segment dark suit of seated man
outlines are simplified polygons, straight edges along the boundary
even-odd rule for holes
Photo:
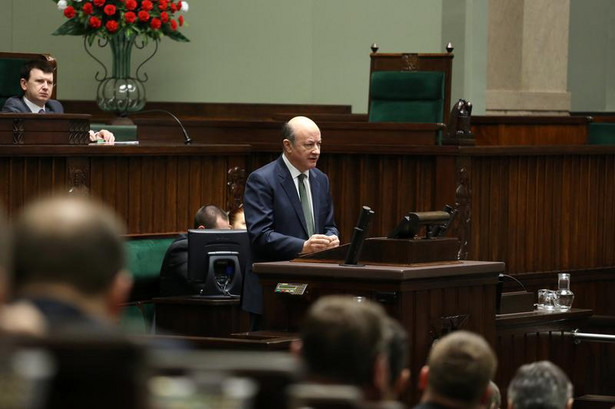
[[[170,245],[165,254],[161,268],[160,275],[160,295],[165,297],[168,296],[195,295],[195,291],[188,280],[188,238],[186,234],[182,234]],[[227,214],[217,206],[213,205],[207,205],[202,207],[195,213],[194,226],[195,229],[230,229],[229,219]]]
[[[55,85],[53,76],[54,68],[51,64],[43,60],[33,60],[24,64],[21,71],[20,78],[20,85],[24,93],[22,97],[16,96],[8,98],[2,108],[2,112],[11,113],[49,113],[60,114],[64,113],[63,105],[58,101],[51,99],[52,90]],[[90,140],[95,141],[114,142],[115,138],[113,134],[105,129],[98,132],[90,131]]]

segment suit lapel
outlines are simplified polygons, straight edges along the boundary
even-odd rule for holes
[[[307,228],[305,219],[295,184],[286,165],[281,157],[280,157],[277,164],[277,174],[279,182],[285,192],[306,235],[307,235]]]
[[[318,200],[318,196],[322,189],[320,181],[312,170],[309,170],[310,176],[309,178],[313,210],[314,226],[314,233],[321,233],[319,228],[320,224],[319,216],[320,212],[320,201]]]

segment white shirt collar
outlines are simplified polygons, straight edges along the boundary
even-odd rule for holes
[[[304,172],[300,172],[288,159],[285,154],[282,153],[282,157],[293,179],[295,179],[302,173],[306,175],[307,179],[308,181],[309,179],[309,171]]]
[[[30,110],[30,111],[34,113],[37,113],[41,110],[39,109],[44,109],[46,112],[47,110],[44,105],[42,107],[35,104],[29,100],[28,100],[24,95],[23,100],[26,105]]]

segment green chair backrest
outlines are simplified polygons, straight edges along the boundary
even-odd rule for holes
[[[435,71],[374,71],[370,83],[370,97],[369,122],[402,122],[425,123],[439,123],[443,121],[445,92],[444,73]]]
[[[615,123],[590,123],[588,133],[587,144],[608,145],[615,145]]]
[[[126,245],[128,268],[137,284],[140,280],[153,278],[158,279],[160,274],[160,270],[165,253],[169,246],[174,240],[174,238],[156,238],[154,239],[135,239],[126,241]]]
[[[26,61],[29,59],[12,58],[0,58],[0,109],[4,104],[4,103],[9,97],[23,94],[19,83],[21,68]]]

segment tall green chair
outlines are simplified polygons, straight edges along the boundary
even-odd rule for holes
[[[9,97],[23,94],[20,84],[20,77],[21,67],[28,61],[38,59],[49,61],[56,68],[54,72],[54,81],[57,85],[57,63],[54,58],[47,54],[22,53],[0,52],[0,109]],[[51,98],[56,99],[56,87],[53,88]]]
[[[370,122],[438,123],[448,123],[451,105],[452,53],[383,53],[373,52],[370,56],[370,66],[369,111],[368,118]]]
[[[378,71],[371,74],[370,92],[371,98],[369,110],[369,122],[404,122],[427,123],[441,123],[444,119],[444,73],[435,71]]]

